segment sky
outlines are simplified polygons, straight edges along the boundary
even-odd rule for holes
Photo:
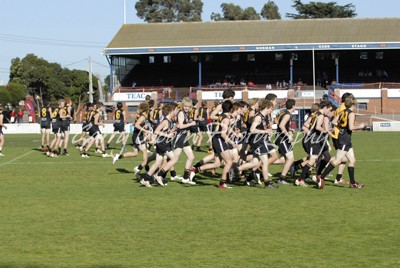
[[[11,64],[11,60],[17,57],[21,59],[31,53],[52,63],[58,63],[64,68],[85,70],[89,69],[89,56],[92,60],[92,72],[103,81],[110,71],[106,57],[101,53],[124,23],[124,1],[126,2],[126,23],[144,23],[144,21],[138,18],[134,7],[136,0],[1,0],[0,5],[0,85],[6,84],[9,79],[9,71]],[[339,0],[319,1],[323,2],[335,2],[339,5],[354,4],[358,18],[372,18],[399,17],[400,0],[351,0],[347,1]],[[222,13],[220,5],[224,3],[232,3],[240,6],[244,9],[253,6],[259,14],[267,0],[204,0],[202,21],[210,21],[211,12]],[[291,6],[293,1],[287,0],[273,0],[279,8],[282,18],[286,20],[285,13],[297,13]],[[303,4],[311,1],[303,0]]]

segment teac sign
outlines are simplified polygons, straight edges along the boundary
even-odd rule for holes
[[[140,102],[145,101],[146,96],[151,94],[147,93],[139,92],[132,92],[130,93],[115,93],[113,96],[113,101],[132,102]]]

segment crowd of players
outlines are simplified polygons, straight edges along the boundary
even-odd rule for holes
[[[185,184],[195,185],[197,175],[209,170],[214,174],[216,169],[223,168],[218,188],[231,188],[232,183],[253,187],[259,184],[269,189],[276,189],[278,184],[287,184],[291,182],[297,186],[306,187],[311,183],[320,189],[324,188],[326,178],[334,168],[339,167],[334,184],[349,184],[349,188],[361,188],[365,185],[356,182],[354,173],[355,157],[351,139],[353,131],[364,129],[364,124],[356,124],[354,111],[356,103],[354,96],[348,93],[343,94],[340,107],[334,107],[328,100],[313,104],[311,114],[302,127],[300,139],[296,136],[291,128],[292,113],[296,110],[295,99],[287,99],[284,108],[273,114],[277,104],[277,95],[269,94],[263,99],[252,99],[248,101],[233,101],[235,94],[234,90],[228,89],[223,92],[223,101],[214,103],[212,109],[208,110],[206,101],[199,103],[186,97],[179,103],[159,103],[155,108],[154,101],[149,98],[138,106],[132,138],[133,147],[132,151],[126,149],[128,134],[124,132],[127,119],[122,103],[118,103],[114,115],[114,132],[106,143],[100,127],[104,126],[103,114],[105,106],[101,103],[85,105],[82,123],[82,134],[75,143],[76,148],[81,150],[81,157],[88,158],[88,150],[95,144],[95,152],[100,153],[102,157],[112,157],[114,163],[122,158],[137,157],[141,152],[141,163],[133,169],[141,185],[148,187],[155,185],[165,186],[170,181],[178,181]],[[40,111],[42,134],[42,151],[51,158],[61,154],[68,155],[69,130],[72,117],[71,101],[59,100],[58,107],[51,108],[47,102]],[[195,164],[193,150],[202,151],[201,147],[203,134],[207,135],[209,148],[206,156]],[[112,141],[119,132],[122,145],[120,153],[114,155],[106,153]],[[283,168],[274,185],[268,169],[271,164],[282,164]],[[182,177],[177,175],[175,166],[183,151],[186,160]],[[303,157],[295,160],[293,146],[301,141],[305,153]],[[347,182],[341,177],[347,163],[350,182]],[[0,124],[0,155],[4,140],[2,129],[6,125]],[[331,146],[336,150],[336,155],[331,158]],[[51,128],[54,134],[54,139],[50,142],[50,132]],[[276,131],[272,129],[275,123]]]

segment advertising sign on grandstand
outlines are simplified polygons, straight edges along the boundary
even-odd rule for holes
[[[388,95],[387,93],[388,98],[400,98],[400,89],[388,89],[387,92],[388,90]]]
[[[129,92],[127,93],[116,93],[113,95],[113,99],[114,101],[129,102],[140,102],[145,101],[145,99],[146,95],[150,95],[149,93],[139,92]]]
[[[381,98],[381,89],[341,89],[340,92],[340,96],[347,92],[352,94],[357,98]]]
[[[272,90],[268,91],[266,90],[258,91],[251,90],[248,94],[249,99],[254,98],[265,98],[266,95],[270,93],[276,94],[278,99],[284,99],[288,97],[288,91],[286,90]]]
[[[223,91],[203,91],[202,94],[202,99],[205,100],[221,100],[224,98],[222,97]],[[235,100],[241,100],[242,98],[242,91],[235,91]]]

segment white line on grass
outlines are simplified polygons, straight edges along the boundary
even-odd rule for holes
[[[4,163],[0,164],[0,166],[3,166],[11,163],[30,154],[34,152],[35,151],[29,151],[29,152],[13,159]]]
[[[92,162],[86,161],[81,161],[77,162],[71,161],[53,162],[54,161],[38,162],[27,162],[9,163],[12,161],[10,161],[0,165],[1,166],[6,164],[19,165],[28,165],[32,164],[36,165],[45,164],[99,164],[104,165],[105,163],[100,161],[98,162],[90,161]],[[177,161],[177,163],[184,163],[187,161]],[[113,166],[111,162],[109,162],[110,166]],[[128,164],[132,164],[132,161],[131,163],[125,162]],[[139,165],[140,162],[136,163]],[[12,160],[13,161],[17,159]],[[121,163],[123,163],[122,161]],[[117,166],[116,164],[115,166]],[[151,164],[150,165],[151,167]]]
[[[99,164],[104,165],[105,163],[100,161],[96,162],[92,161],[91,162],[87,161],[80,161],[78,162],[72,161],[52,162],[54,161],[38,162],[26,162],[10,163],[26,155],[28,154],[19,157],[8,162],[1,164],[0,165],[0,166],[8,164],[17,165],[28,165],[32,164],[36,165],[45,164],[45,165],[50,164]],[[400,162],[400,159],[384,159],[386,160],[378,159],[372,159],[368,160],[356,160],[359,162]],[[177,161],[177,163],[183,163],[187,161],[185,161]],[[112,166],[112,164],[110,161],[110,165]],[[130,164],[132,163],[128,163],[126,164]],[[119,162],[122,163],[124,162]]]

